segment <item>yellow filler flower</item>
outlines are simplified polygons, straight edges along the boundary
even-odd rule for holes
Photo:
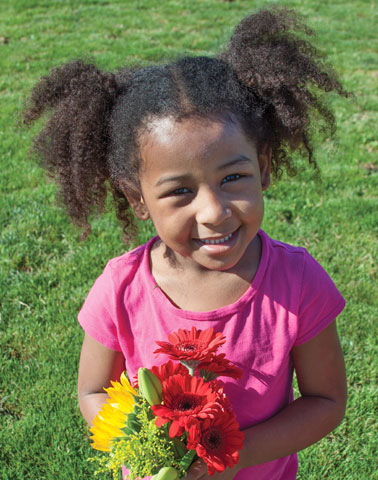
[[[134,401],[133,395],[137,396],[138,394],[130,384],[124,373],[121,374],[120,383],[111,381],[112,387],[105,389],[109,396],[107,401],[94,419],[92,428],[89,430],[93,434],[90,439],[94,442],[91,445],[94,449],[102,451],[110,451],[113,439],[126,436],[122,431],[126,424],[127,415],[133,411]]]

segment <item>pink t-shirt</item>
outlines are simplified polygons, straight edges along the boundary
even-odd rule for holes
[[[226,343],[218,350],[245,372],[240,380],[219,377],[225,384],[225,391],[233,405],[235,413],[242,429],[249,427],[271,417],[292,401],[292,386],[293,366],[290,354],[292,347],[309,341],[334,320],[344,307],[345,301],[326,272],[304,249],[272,240],[260,229],[259,234],[262,244],[262,254],[258,270],[248,290],[234,303],[209,312],[194,312],[177,308],[160,289],[153,278],[150,267],[150,250],[157,237],[132,251],[109,261],[104,270],[93,286],[79,314],[79,321],[83,328],[90,336],[110,349],[123,352],[125,359],[125,365],[129,378],[133,378],[140,366],[149,367],[166,362],[167,358],[161,355],[155,359],[156,340],[166,341],[169,333],[180,329],[189,329],[193,326],[202,330],[212,327],[226,336]],[[241,470],[234,478],[238,480],[291,480],[296,478],[297,466],[297,455],[290,456]]]

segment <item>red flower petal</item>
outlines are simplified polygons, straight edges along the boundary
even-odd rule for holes
[[[203,379],[186,375],[177,374],[163,382],[162,405],[156,405],[151,407],[154,414],[158,417],[156,421],[156,425],[160,425],[168,421],[172,421],[170,432],[171,437],[182,434],[189,418],[204,418],[213,417],[217,411],[222,407],[216,403],[218,395],[213,385],[205,383]]]
[[[239,430],[239,425],[234,416],[228,412],[223,412],[219,410],[219,414],[212,418],[207,418],[201,422],[197,421],[191,421],[188,425],[188,448],[195,449],[199,457],[203,458],[207,465],[209,476],[217,472],[222,472],[227,466],[232,467],[238,462],[239,458],[238,450],[241,450],[243,446],[244,434]]]
[[[183,365],[179,363],[175,364],[170,360],[168,362],[159,366],[152,366],[151,370],[159,379],[162,383],[163,382],[172,376],[178,374],[186,375],[188,372],[187,368]]]
[[[225,376],[237,379],[242,377],[243,371],[239,368],[232,364],[229,360],[225,358],[225,353],[220,353],[222,354],[214,355],[208,359],[200,363],[197,368],[197,371],[206,370],[212,373],[217,376]]]
[[[226,341],[225,337],[220,332],[214,333],[213,327],[204,331],[192,327],[191,331],[179,329],[179,330],[168,335],[169,342],[156,341],[156,342],[161,348],[154,351],[155,355],[161,353],[169,355],[169,358],[175,360],[190,360],[205,361]]]
[[[170,359],[169,361],[159,366],[152,366],[151,369],[152,373],[158,377],[161,382],[165,381],[167,379],[173,375],[178,374],[182,374],[184,375],[188,373],[188,369],[180,363],[174,364]],[[138,373],[133,378],[133,384],[134,388],[138,388]]]

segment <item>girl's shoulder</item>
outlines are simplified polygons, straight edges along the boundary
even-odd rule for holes
[[[276,239],[271,238],[265,231],[261,230],[259,232],[260,237],[263,241],[263,245],[265,245],[269,248],[273,249],[274,252],[278,254],[289,254],[287,255],[295,254],[304,255],[309,252],[307,252],[306,248],[300,246],[294,245],[280,241]]]
[[[328,265],[323,266],[304,247],[295,246],[276,240],[270,238],[266,233],[261,231],[260,235],[262,239],[263,251],[261,263],[262,269],[264,271],[265,283],[267,282],[270,288],[278,287],[281,290],[285,285],[290,291],[298,290],[298,295],[303,296],[306,291],[310,296],[316,292],[336,292],[336,288],[332,279],[327,271]]]
[[[123,279],[131,274],[135,273],[136,270],[142,269],[149,270],[149,252],[153,243],[157,240],[158,237],[153,237],[148,242],[122,254],[122,255],[115,257],[108,261],[103,272],[107,272],[115,279],[119,278]]]
[[[103,271],[95,281],[89,292],[79,313],[79,321],[84,328],[94,338],[103,343],[110,348],[119,350],[119,345],[116,341],[110,340],[114,335],[114,326],[118,321],[118,307],[123,300],[126,290],[137,298],[146,287],[149,268],[149,249],[156,238],[156,236],[147,243],[108,261]],[[100,324],[104,328],[102,333],[98,331]]]
[[[289,244],[269,237],[264,231],[260,230],[259,234],[262,242],[262,255],[260,265],[262,270],[271,271],[279,270],[275,273],[286,277],[301,276],[306,263],[312,258],[306,249],[306,248]]]
[[[345,307],[345,300],[337,288],[329,274],[323,266],[304,248],[291,245],[271,239],[263,232],[263,249],[266,245],[266,253],[267,263],[263,278],[260,284],[260,291],[263,297],[267,297],[277,310],[290,312],[291,318],[296,318],[296,337],[294,345],[300,345],[311,339],[337,317]]]
[[[102,298],[106,296],[115,298],[123,292],[126,287],[134,286],[138,289],[151,282],[150,276],[149,253],[151,247],[158,237],[153,237],[148,242],[109,260],[101,273],[94,282],[89,295],[96,298]]]

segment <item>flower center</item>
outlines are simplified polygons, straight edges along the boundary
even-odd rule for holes
[[[202,437],[201,442],[204,446],[206,450],[217,451],[221,450],[224,444],[223,439],[222,432],[216,429],[212,429],[204,433]]]
[[[181,411],[189,411],[194,409],[202,405],[202,400],[200,396],[192,394],[184,394],[182,395],[177,395],[174,400],[173,409]]]
[[[188,343],[181,343],[181,344],[177,346],[177,350],[188,352],[196,351],[197,350],[199,346],[198,344]]]

